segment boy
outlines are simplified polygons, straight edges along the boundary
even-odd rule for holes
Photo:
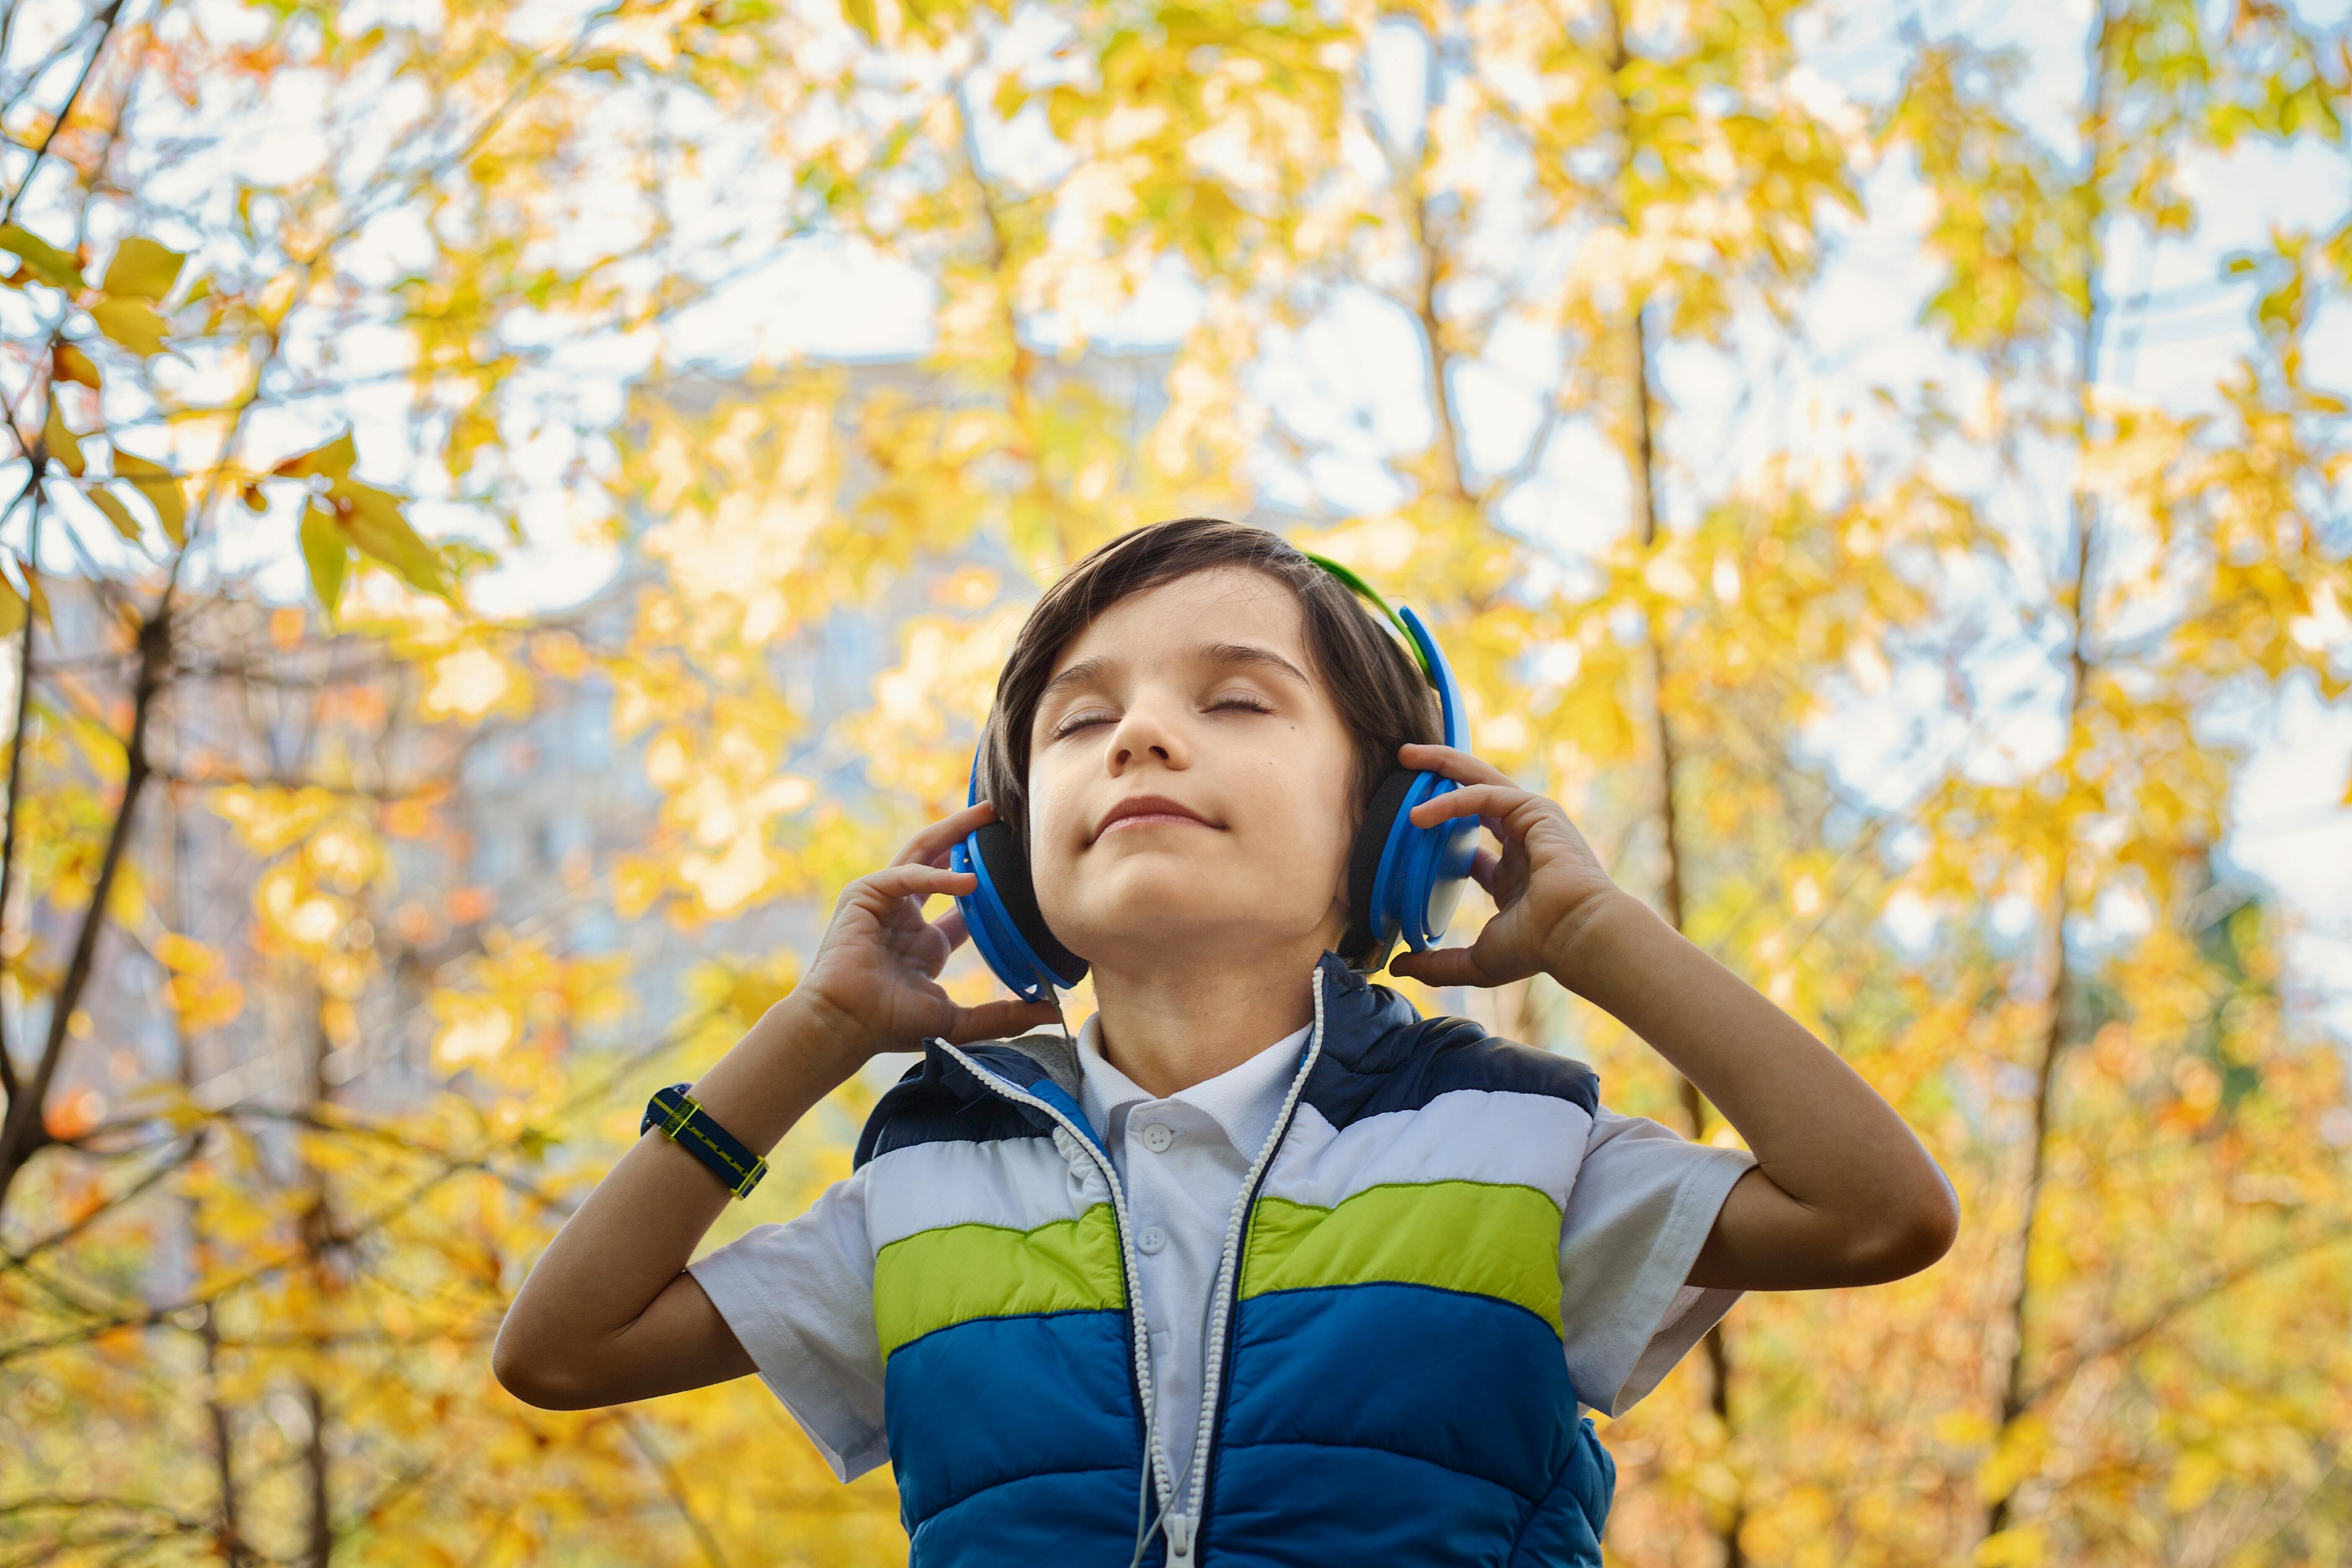
[[[1595,1564],[1614,1471],[1583,1410],[1620,1412],[1647,1391],[1744,1289],[1857,1286],[1916,1271],[1947,1250],[1958,1222],[1949,1185],[1894,1111],[1809,1033],[1613,886],[1561,809],[1436,736],[1431,681],[1335,575],[1264,530],[1192,518],[1131,532],[1082,561],[1039,602],[1002,676],[970,807],[918,834],[892,865],[845,889],[806,977],[716,1068],[648,1119],[699,1130],[719,1183],[683,1139],[643,1138],[550,1245],[502,1327],[494,1365],[508,1389],[553,1408],[619,1403],[760,1372],[844,1479],[891,1461],[917,1564]],[[1587,1068],[1413,1010],[1370,982],[1392,937],[1368,928],[1364,837],[1402,812],[1419,829],[1475,818],[1497,839],[1473,869],[1499,909],[1469,948],[1409,952],[1389,967],[1433,985],[1498,985],[1542,971],[1626,1023],[1713,1099],[1754,1153],[1703,1147],[1601,1108]],[[790,1225],[763,1226],[688,1268],[732,1178],[876,1052],[922,1048],[925,1058],[875,1109],[851,1175]],[[956,1005],[934,979],[966,930],[961,911],[925,922],[925,899],[977,892],[950,849],[990,830],[1011,834],[986,866],[1059,972],[1091,965],[1099,1009],[1076,1040],[1019,1031],[1057,1019],[1042,1000]],[[1460,786],[1404,808],[1396,780],[1417,769]]]

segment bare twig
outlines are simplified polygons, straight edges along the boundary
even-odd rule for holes
[[[53,142],[72,115],[77,103],[108,43],[125,0],[111,0],[98,17],[99,34],[67,99],[43,137],[22,180],[0,209],[0,224],[12,221],[19,203],[37,175]]]

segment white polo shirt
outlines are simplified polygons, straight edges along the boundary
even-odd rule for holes
[[[1109,1151],[1129,1202],[1163,1452],[1178,1457],[1171,1479],[1189,1460],[1199,1409],[1206,1311],[1234,1203],[1250,1166],[1273,1129],[1308,1032],[1289,1035],[1220,1076],[1161,1100],[1150,1097],[1103,1058],[1094,1019],[1080,1031],[1081,1109]],[[1580,1405],[1619,1415],[1649,1392],[1737,1300],[1738,1291],[1693,1289],[1684,1283],[1731,1186],[1754,1163],[1745,1152],[1691,1143],[1655,1121],[1619,1115],[1598,1110],[1564,1214],[1559,1255],[1565,1358]],[[882,1361],[872,1308],[873,1249],[866,1232],[864,1168],[826,1190],[806,1214],[784,1225],[762,1225],[689,1267],[771,1387],[844,1480],[887,1462]]]
[[[1156,1424],[1169,1475],[1181,1493],[1198,1422],[1208,1310],[1233,1210],[1251,1165],[1273,1130],[1312,1029],[1305,1026],[1229,1070],[1165,1099],[1153,1099],[1101,1054],[1097,1016],[1088,1018],[1078,1035],[1081,1109],[1109,1152],[1128,1198],[1153,1369]]]

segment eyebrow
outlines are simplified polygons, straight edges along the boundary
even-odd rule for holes
[[[1252,645],[1221,642],[1201,646],[1195,649],[1196,653],[1214,662],[1229,665],[1257,665],[1270,667],[1286,672],[1303,684],[1312,684],[1305,673],[1287,658],[1272,649]]]
[[[1040,707],[1058,690],[1066,687],[1084,684],[1096,680],[1110,668],[1110,660],[1099,657],[1078,661],[1052,678],[1040,691],[1038,700]]]
[[[1192,651],[1195,657],[1227,666],[1263,666],[1284,671],[1303,684],[1312,684],[1307,676],[1293,662],[1276,651],[1254,645],[1221,642],[1197,645]],[[1057,691],[1065,688],[1090,683],[1105,676],[1111,668],[1114,661],[1100,656],[1075,663],[1051,679],[1038,694],[1040,707]]]

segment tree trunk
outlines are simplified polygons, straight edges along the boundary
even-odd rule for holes
[[[200,1337],[203,1347],[206,1389],[205,1403],[215,1471],[217,1502],[214,1531],[214,1553],[230,1568],[247,1568],[254,1560],[243,1539],[241,1521],[241,1498],[235,1461],[235,1431],[231,1411],[216,1392],[220,1336],[213,1307],[208,1303],[204,1307]]]
[[[256,1560],[243,1540],[240,1485],[236,1465],[236,1430],[232,1410],[218,1394],[220,1331],[213,1304],[205,1303],[198,1333],[204,1354],[205,1404],[215,1475],[216,1504],[213,1532],[213,1553],[228,1568],[248,1568]],[[188,880],[189,847],[182,792],[173,788],[165,794],[172,814],[171,892],[175,905],[173,925],[183,933],[191,934],[194,904]],[[199,1201],[190,1197],[182,1201],[190,1257],[196,1279],[208,1278],[213,1268]],[[192,1091],[197,1080],[193,1048],[173,1010],[169,1014],[176,1058],[176,1076],[183,1089]]]
[[[315,1377],[306,1376],[300,1388],[311,1426],[303,1461],[308,1485],[308,1535],[302,1556],[303,1568],[330,1568],[334,1542],[330,1447],[328,1442],[329,1410],[323,1390]],[[333,1256],[338,1241],[325,1176],[305,1163],[303,1174],[310,1189],[310,1201],[302,1220],[302,1238],[313,1280],[314,1310],[320,1310],[335,1292]],[[313,1024],[308,1107],[314,1116],[330,1099],[324,1064],[332,1044],[320,1017],[324,998],[314,992],[310,1000]],[[323,1323],[312,1325],[313,1350],[322,1360],[332,1345]]]
[[[2047,1171],[2049,1144],[2054,1120],[2054,1086],[2063,1051],[2071,1044],[2069,1015],[2075,981],[2065,945],[2074,847],[2070,823],[2061,823],[2048,891],[2049,1017],[2040,1043],[2021,1226],[2013,1257],[2014,1292],[2005,1314],[2009,1345],[1994,1445],[1997,1452],[2034,1402],[2027,1387],[2032,1294],[2031,1263]],[[2086,242],[2086,304],[2080,325],[2074,390],[2079,440],[2088,441],[2095,416],[2091,395],[2099,372],[2105,300],[2099,276],[2104,260],[2103,180],[2108,161],[2108,90],[2113,21],[2109,0],[2100,0],[2087,45],[2089,92],[2084,121],[2084,167],[2080,179],[2093,199]],[[2095,537],[2100,516],[2095,497],[2078,486],[2072,499],[2072,584],[2061,595],[2069,616],[2063,733],[2069,769],[2085,700],[2087,681],[2097,667],[2091,637],[2095,604]],[[1990,1501],[1984,1525],[1988,1538],[2009,1529],[2014,1517],[2014,1484]]]
[[[139,665],[132,693],[133,721],[126,746],[126,772],[121,797],[68,961],[54,996],[47,1039],[41,1055],[11,1098],[5,1124],[0,1124],[0,1210],[4,1210],[14,1183],[27,1163],[51,1142],[44,1118],[45,1102],[70,1036],[71,1025],[94,970],[98,943],[107,923],[107,906],[133,831],[140,801],[152,772],[148,755],[148,735],[157,701],[167,682],[172,652],[171,597],[166,594],[138,632]]]
[[[31,506],[26,550],[23,564],[27,590],[19,648],[18,691],[12,726],[4,824],[0,824],[0,972],[4,972],[9,958],[7,917],[11,907],[23,772],[23,756],[29,728],[29,709],[36,668],[36,617],[33,595],[39,591],[37,558],[45,492],[40,489],[37,472],[30,482]],[[8,1100],[7,1115],[14,1115],[21,1091],[5,1007],[0,1005],[0,1090]],[[5,38],[5,27],[0,27],[0,38]]]
[[[1663,868],[1660,889],[1662,913],[1679,933],[1685,931],[1685,879],[1676,792],[1678,755],[1666,695],[1668,666],[1664,630],[1654,616],[1647,628]],[[1637,305],[1628,326],[1632,358],[1633,455],[1631,465],[1637,519],[1644,548],[1655,545],[1661,522],[1655,488],[1656,447],[1646,309]],[[1719,1322],[1709,1328],[1704,1340],[1708,1405],[1719,1423],[1727,1447],[1733,1428],[1730,1392],[1733,1361],[1724,1326]],[[1745,1518],[1744,1497],[1736,1493],[1716,1528],[1725,1568],[1745,1568],[1740,1535]],[[1690,1138],[1696,1142],[1706,1137],[1707,1107],[1695,1083],[1676,1073],[1677,1090]]]

